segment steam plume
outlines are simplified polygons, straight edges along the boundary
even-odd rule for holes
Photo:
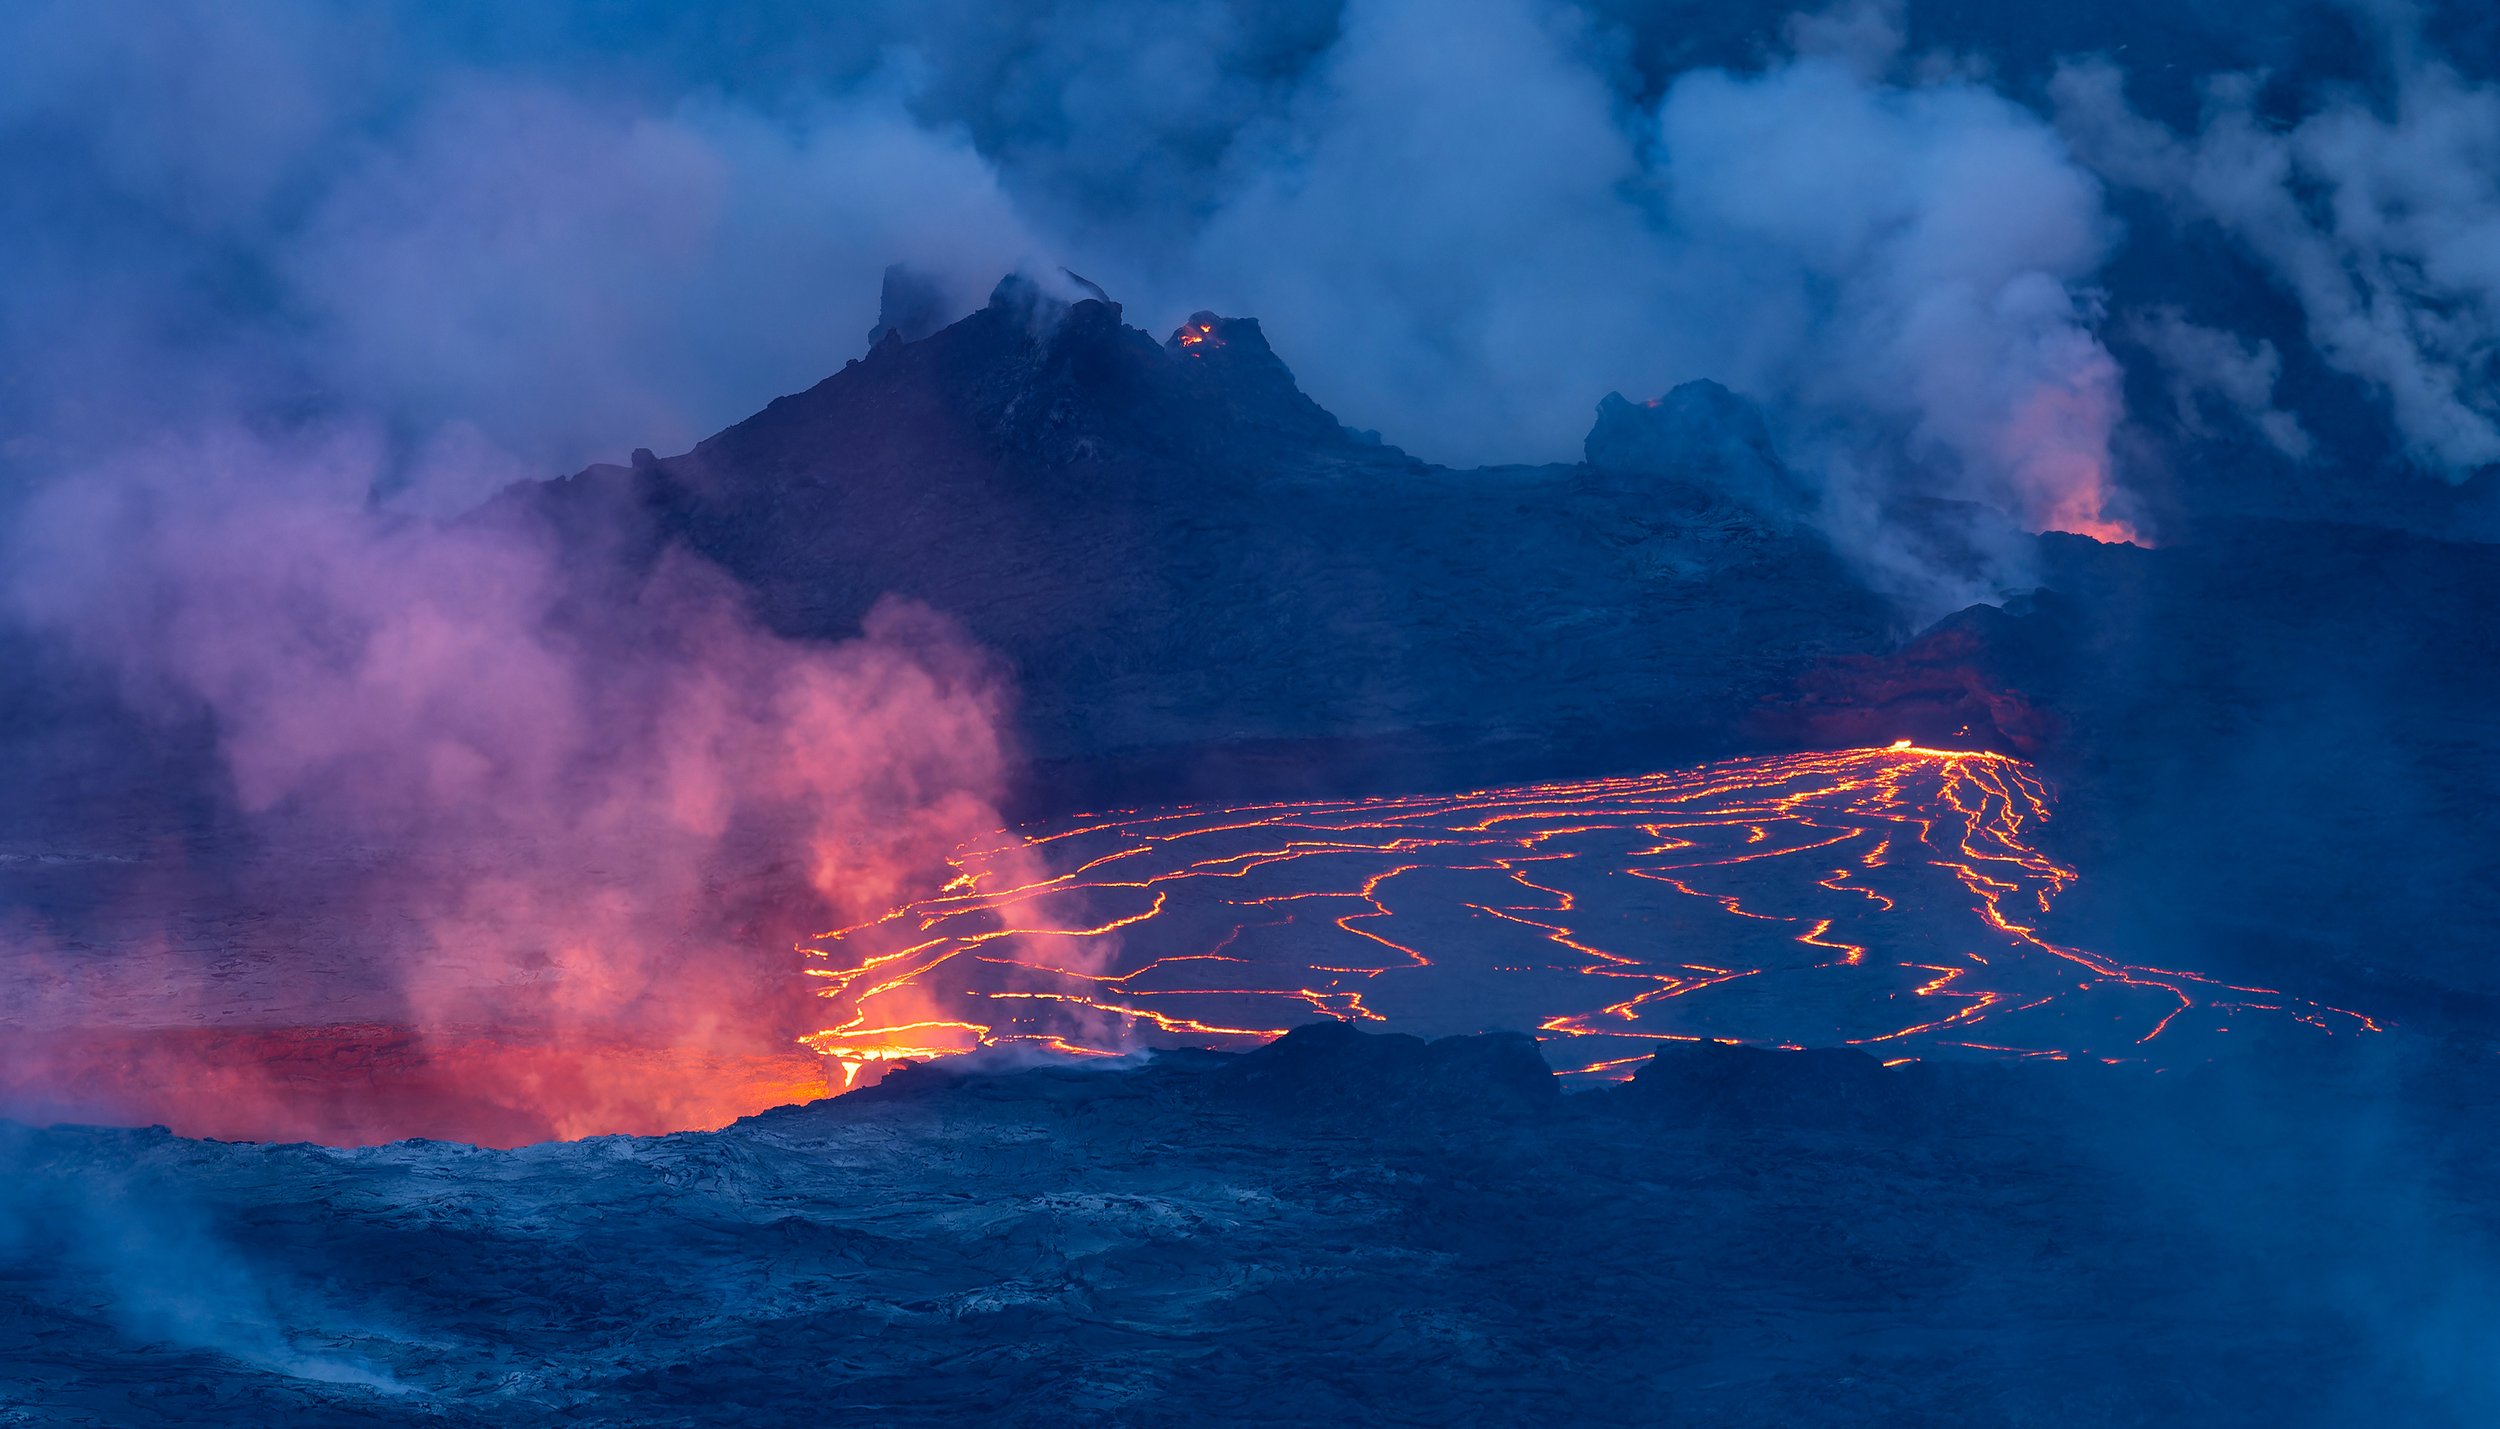
[[[481,1033],[546,1047],[626,1045],[707,1055],[780,1054],[806,1023],[790,943],[828,922],[880,910],[900,887],[926,879],[956,843],[998,826],[994,804],[1007,767],[997,684],[978,655],[938,616],[897,602],[878,607],[856,641],[802,646],[758,629],[725,576],[678,552],[633,581],[630,601],[580,600],[548,549],[517,523],[438,524],[369,508],[377,442],[349,431],[275,444],[229,431],[152,449],[47,490],[21,521],[8,593],[29,617],[115,669],[158,711],[210,721],[238,804],[295,901],[346,901],[363,936],[351,947],[301,952],[293,977],[332,980],[334,1008],[368,982],[387,993],[376,1014],[418,1029],[437,1061],[457,1061],[456,1039]],[[726,1119],[702,1085],[661,1060],[644,1083],[566,1075],[541,1088],[475,1089],[564,1133],[609,1129],[658,1105],[704,1121]]]

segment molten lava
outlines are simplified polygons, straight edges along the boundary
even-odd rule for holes
[[[2327,1033],[2378,1030],[2366,1016],[2181,970],[2136,964],[2052,940],[2040,925],[2075,873],[2038,851],[2034,834],[2051,816],[2049,793],[2025,763],[2001,754],[1930,749],[1902,741],[1887,747],[1740,760],[1687,771],[1432,795],[1119,812],[963,851],[945,889],[803,948],[840,1017],[802,1041],[839,1064],[845,1085],[873,1067],[1009,1044],[1104,1056],[1141,1045],[1246,1046],[1320,1015],[1437,1035],[1497,1026],[1537,1028],[1567,1076],[1619,1078],[1661,1040],[1860,1046],[1894,1061],[1927,1054],[2138,1060],[2248,1019],[2289,1020]]]

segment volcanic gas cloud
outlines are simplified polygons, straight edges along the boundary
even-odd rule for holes
[[[166,1122],[187,1133],[356,1141],[425,1133],[491,1142],[708,1126],[823,1090],[822,1062],[793,1045],[807,1010],[788,968],[790,941],[832,920],[866,917],[942,876],[944,854],[999,821],[1001,694],[982,656],[942,618],[890,601],[847,643],[785,641],[751,620],[735,583],[682,551],[586,560],[494,508],[450,526],[388,515],[366,499],[389,474],[372,442],[352,435],[283,447],[233,434],[180,444],[53,489],[23,523],[8,593],[56,638],[115,673],[164,730],[208,730],[216,759],[185,837],[96,854],[67,849],[28,926],[8,930],[10,1047],[0,1059],[0,1095],[11,1114]],[[71,835],[97,844],[117,812],[89,801]]]

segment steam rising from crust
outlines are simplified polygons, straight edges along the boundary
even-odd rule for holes
[[[627,599],[590,598],[525,527],[483,519],[447,526],[376,512],[361,499],[378,474],[373,441],[355,433],[277,445],[229,431],[157,449],[44,492],[18,533],[8,595],[27,615],[113,667],[162,714],[207,718],[260,853],[247,877],[276,885],[271,901],[343,905],[354,945],[292,952],[272,977],[329,984],[304,990],[329,1020],[355,1020],[355,988],[376,990],[361,1015],[416,1035],[391,1055],[494,1068],[489,1084],[470,1085],[451,1064],[426,1074],[557,1135],[715,1123],[814,1090],[789,1040],[804,1027],[791,942],[825,924],[886,907],[967,838],[993,828],[1005,766],[1000,685],[983,659],[946,620],[905,602],[878,606],[857,639],[828,647],[780,639],[752,622],[727,576],[678,551],[629,576]],[[704,1061],[721,1105],[676,1076]],[[764,1064],[722,1076],[720,1058]]]

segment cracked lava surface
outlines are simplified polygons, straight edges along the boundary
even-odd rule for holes
[[[803,1042],[841,1065],[837,1085],[881,1064],[1022,1044],[1085,1055],[1149,1046],[1245,1047],[1320,1016],[1439,1036],[1494,1027],[1534,1029],[1556,1069],[1578,1079],[1622,1078],[1663,1039],[1860,1047],[1888,1061],[1938,1055],[2173,1061],[2201,1041],[2255,1020],[2336,1034],[2379,1030],[2366,1015],[2058,942],[2044,927],[2058,894],[2078,877],[2037,848],[2051,793],[2025,763],[2002,754],[1921,748],[1894,746],[1743,759],[1681,771],[1446,794],[1131,811],[1085,818],[960,852],[945,890],[803,948],[836,1014]]]

